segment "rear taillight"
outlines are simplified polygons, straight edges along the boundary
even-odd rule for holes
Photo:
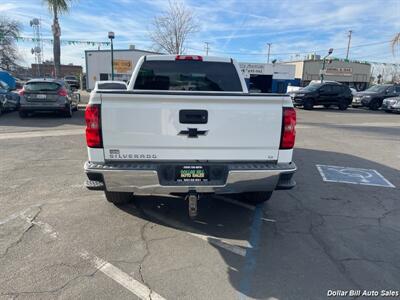
[[[85,111],[86,131],[86,138],[87,146],[91,148],[102,148],[103,144],[102,142],[101,121],[101,108],[100,104],[92,104],[87,106]]]
[[[280,149],[291,149],[294,147],[295,141],[296,129],[295,131],[296,121],[296,111],[292,108],[285,107],[284,106],[283,111],[282,129],[281,138]]]
[[[66,88],[62,87],[58,92],[57,94],[60,96],[67,96],[68,94],[68,90],[67,92]]]
[[[194,55],[177,55],[175,59],[176,60],[184,60],[199,61],[203,61],[203,57],[202,56]]]
[[[22,89],[18,91],[19,96],[24,96],[25,92],[25,91],[26,90]]]

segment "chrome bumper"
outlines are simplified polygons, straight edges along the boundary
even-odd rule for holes
[[[271,163],[229,163],[223,164],[227,171],[226,181],[216,183],[214,182],[196,183],[177,183],[179,182],[160,180],[159,174],[162,163],[115,163],[101,164],[86,162],[84,166],[85,171],[89,179],[85,185],[90,189],[113,191],[116,192],[131,192],[137,194],[159,194],[186,193],[190,191],[195,191],[199,193],[215,193],[219,194],[236,193],[256,191],[272,191],[276,189],[289,189],[294,187],[295,183],[292,177],[297,168],[294,163],[277,164]]]

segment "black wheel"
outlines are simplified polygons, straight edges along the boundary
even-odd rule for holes
[[[111,192],[105,191],[105,196],[108,202],[110,202],[116,205],[121,205],[126,203],[133,199],[133,193],[121,192]]]
[[[374,100],[370,103],[369,108],[371,110],[378,110],[380,106],[379,102],[377,101],[379,100]]]
[[[19,116],[22,118],[26,118],[27,116],[27,112],[23,111],[19,111]]]
[[[0,117],[2,115],[3,111],[3,106],[0,102]]]
[[[352,105],[352,108],[358,108],[360,106],[355,105]]]
[[[332,105],[326,104],[322,106],[326,107],[324,108],[328,108]]]
[[[340,100],[339,101],[338,106],[339,110],[346,110],[348,108],[348,104],[346,100],[342,99]]]
[[[272,191],[270,192],[250,192],[244,193],[242,194],[245,201],[249,203],[256,204],[262,203],[267,201],[270,200],[270,199],[272,195]]]
[[[311,99],[305,99],[303,103],[303,108],[306,110],[312,110],[314,106],[314,101]]]
[[[72,117],[73,113],[73,109],[71,104],[69,104],[66,109],[68,110],[64,113],[64,115],[65,117],[70,118]]]

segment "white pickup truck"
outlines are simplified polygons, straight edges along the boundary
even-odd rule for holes
[[[85,113],[88,159],[84,167],[88,179],[86,183],[87,189],[104,190],[107,201],[120,204],[130,200],[134,194],[166,194],[187,195],[189,202],[189,213],[196,214],[198,196],[206,193],[225,194],[241,193],[245,200],[258,203],[268,200],[275,189],[288,189],[296,186],[292,177],[296,169],[292,156],[295,138],[296,114],[289,96],[274,94],[250,94],[237,63],[231,59],[182,55],[142,56],[134,70],[127,90],[99,90],[92,93]]]

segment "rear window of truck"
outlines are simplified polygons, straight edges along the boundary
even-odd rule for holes
[[[181,90],[194,91],[220,91],[241,92],[242,88],[240,80],[235,67],[232,63],[214,62],[184,61],[144,61],[141,67],[135,82],[134,89],[143,90],[173,90],[177,91]]]

